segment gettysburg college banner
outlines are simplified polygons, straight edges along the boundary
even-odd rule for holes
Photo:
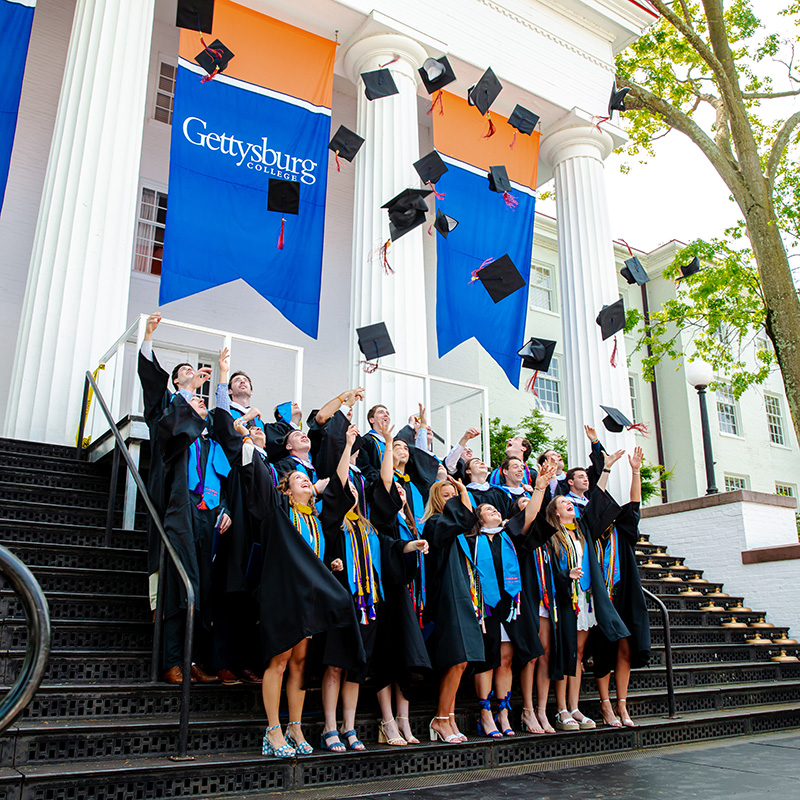
[[[3,54],[3,74],[0,83],[0,209],[2,205],[7,181],[10,161],[18,115],[18,110],[36,0],[0,0],[0,50]]]
[[[318,327],[330,117],[335,43],[226,0],[216,0],[213,33],[204,37],[207,45],[218,39],[235,54],[224,71],[201,83],[206,74],[193,60],[204,49],[197,32],[182,30],[172,126],[168,203],[160,297],[162,304],[241,278],[268,300],[299,329],[316,339]],[[300,182],[300,207],[297,215],[267,211],[267,194],[270,178]],[[285,217],[283,248],[277,246]]]
[[[434,114],[434,144],[449,168],[436,184],[436,192],[446,195],[437,202],[437,208],[460,223],[447,239],[437,236],[437,338],[440,357],[473,336],[500,366],[514,386],[518,386],[521,361],[517,353],[524,340],[533,234],[536,175],[538,160],[539,134],[513,136],[514,131],[505,118],[491,111],[496,132],[490,139],[483,138],[488,127],[485,118],[463,98],[444,92],[444,115]],[[497,259],[505,254],[509,255],[526,282],[526,286],[495,304],[479,280],[471,282],[472,273],[489,259]],[[512,195],[519,203],[510,209],[501,194],[489,190],[488,169],[495,165],[505,165],[513,188]]]

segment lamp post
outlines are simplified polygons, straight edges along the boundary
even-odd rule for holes
[[[706,389],[714,377],[713,368],[707,362],[695,360],[686,364],[685,371],[687,382],[697,390],[700,406],[701,424],[707,485],[706,495],[715,494],[719,491],[715,483],[714,466],[706,397]]]

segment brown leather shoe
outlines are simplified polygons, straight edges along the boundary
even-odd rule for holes
[[[218,676],[221,681],[222,685],[230,686],[235,685],[240,685],[242,682],[234,673],[227,669],[220,669],[218,672]]]
[[[181,684],[183,680],[183,676],[182,669],[179,665],[175,665],[164,672],[163,677],[164,681],[171,684]],[[190,681],[195,682],[195,678],[193,674]]]
[[[239,678],[244,682],[250,684],[262,684],[262,677],[257,674],[253,671],[248,669],[243,669],[238,674]]]
[[[194,664],[192,666],[191,675],[192,679],[202,683],[218,682],[219,678],[215,675],[213,676],[205,673],[198,665]]]

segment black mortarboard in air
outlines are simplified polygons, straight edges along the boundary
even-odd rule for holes
[[[597,324],[601,327],[603,341],[606,340],[624,328],[625,322],[625,312],[623,299],[621,298],[614,303],[603,307],[596,319]]]
[[[424,197],[431,193],[431,189],[406,189],[381,207],[388,209],[390,224],[390,239],[395,241],[408,232],[424,223],[428,209]]]
[[[284,214],[290,214],[295,215],[299,213],[300,191],[300,183],[296,181],[285,180],[270,178],[268,188],[267,211],[275,211]]]
[[[230,50],[218,39],[212,42],[200,53],[195,57],[195,61],[210,75],[214,75],[215,71],[220,72],[224,71],[230,61],[234,57],[234,53]]]
[[[629,87],[624,87],[618,90],[615,82],[613,84],[608,109],[608,114],[610,118],[614,110],[615,111],[623,112],[626,111],[624,100],[626,96],[631,90]]]
[[[458,224],[458,221],[444,213],[441,209],[437,209],[436,218],[434,224],[434,228],[446,239],[449,233],[450,233],[455,229]]]
[[[446,56],[437,59],[431,58],[426,59],[422,66],[418,71],[427,92],[431,94],[456,80],[455,74]]]
[[[531,135],[540,119],[540,116],[517,104],[508,119],[508,123],[523,134]]]
[[[637,257],[634,255],[624,261],[625,264],[620,273],[628,284],[637,284],[642,285],[650,280],[649,276]]]
[[[503,88],[491,68],[488,67],[486,71],[477,83],[468,90],[468,101],[470,105],[476,106],[482,115],[485,115]]]
[[[380,322],[357,329],[358,343],[359,348],[365,358],[371,361],[394,354],[396,352],[387,329],[385,322]]]
[[[351,162],[363,144],[365,139],[360,136],[343,125],[341,125],[334,135],[329,144],[329,149],[345,160]]]
[[[489,186],[491,191],[499,193],[504,193],[512,191],[511,183],[504,165],[499,165],[495,166],[491,166],[488,174]]]
[[[433,151],[424,156],[413,165],[423,183],[435,184],[448,169],[448,168],[437,151]]]
[[[391,96],[399,93],[399,92],[389,69],[382,68],[377,70],[362,73],[361,76],[364,81],[365,87],[365,94],[368,100],[372,100]]]
[[[495,304],[527,285],[526,281],[517,269],[510,257],[506,254],[477,271],[477,276],[483,284]]]
[[[701,267],[697,256],[696,255],[688,265],[679,267],[678,281],[700,271]]]
[[[549,368],[557,342],[544,339],[531,338],[518,352],[522,359],[522,367],[528,369],[546,372]]]
[[[601,409],[606,412],[607,416],[603,420],[603,424],[608,431],[618,433],[625,429],[630,428],[633,424],[621,411],[616,408],[600,405]]]
[[[177,8],[176,25],[178,27],[210,34],[212,30],[214,7],[214,0],[178,0]]]

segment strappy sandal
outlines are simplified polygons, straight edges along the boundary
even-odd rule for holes
[[[524,732],[531,734],[544,734],[545,732],[541,725],[535,710],[536,709],[523,707],[521,722],[522,727]],[[525,721],[525,716],[526,712],[530,714],[536,722],[538,730],[530,727]]]
[[[291,758],[296,756],[296,750],[287,743],[276,748],[269,742],[268,734],[270,731],[280,729],[281,725],[267,727],[262,742],[262,756],[273,756],[277,758]]]
[[[555,721],[555,728],[558,730],[570,732],[579,731],[580,729],[579,723],[575,720],[567,709],[562,709],[556,714]]]
[[[510,713],[511,709],[510,702],[511,692],[510,689],[505,697],[499,701],[498,708],[498,714],[494,716],[495,725],[499,728],[498,718],[499,716],[499,712],[504,710]],[[514,731],[510,727],[510,722],[508,727],[502,730],[502,734],[507,737],[512,737],[516,735]]]
[[[338,732],[335,729],[322,734],[320,748],[335,753],[344,753],[346,749],[345,745],[340,741]],[[334,738],[335,738],[335,741],[329,741]]]
[[[551,726],[547,716],[546,707],[537,707],[536,712],[536,716],[545,734],[553,734],[557,731]]]
[[[581,730],[586,730],[595,729],[597,726],[595,721],[585,715],[576,708],[569,713],[578,724]],[[575,713],[580,714],[581,720],[575,717]]]
[[[346,746],[350,749],[356,751],[362,751],[366,750],[365,745],[359,740],[355,729],[351,729],[351,730],[340,732],[340,736],[344,737]]]
[[[631,718],[627,710],[626,704],[626,700],[618,699],[617,704],[615,709],[621,720],[621,724],[626,727],[636,727],[636,725]],[[620,704],[623,704],[621,708]]]
[[[399,735],[396,737],[389,738],[386,732],[386,726],[391,723],[396,721],[393,717],[388,720],[382,720],[379,722],[378,737],[378,744],[387,744],[391,746],[406,746],[408,743],[405,738]]]
[[[502,738],[503,734],[498,730],[490,731],[486,731],[481,717],[479,715],[477,723],[477,731],[478,735],[484,735],[493,738]],[[495,693],[491,690],[485,699],[478,699],[478,703],[481,709],[491,712],[491,700]]]
[[[403,736],[408,744],[420,744],[420,741],[411,733],[409,737],[405,737],[401,730],[399,735]],[[403,720],[409,724],[409,731],[411,730],[410,725],[409,718],[407,717],[395,716],[395,721],[399,722],[399,721]]]
[[[300,726],[302,722],[289,722],[287,725],[287,733],[285,737],[288,744],[295,749],[297,755],[302,756],[313,755],[313,747],[306,741],[298,742],[295,738],[288,734],[288,728],[292,726]]]
[[[468,741],[468,737],[460,731],[456,724],[455,717],[455,713],[450,713],[448,718],[451,718],[451,722],[454,729],[455,730],[460,742],[464,742]]]
[[[450,744],[461,743],[460,735],[452,734],[445,737],[442,733],[433,727],[433,722],[436,720],[449,720],[449,717],[437,717],[432,718],[429,728],[430,741],[435,741],[440,740]]]
[[[614,712],[610,699],[601,699],[601,713],[604,722],[607,726],[615,728],[621,728],[622,724]],[[608,704],[611,709],[612,722],[609,720],[603,709],[603,704]]]

